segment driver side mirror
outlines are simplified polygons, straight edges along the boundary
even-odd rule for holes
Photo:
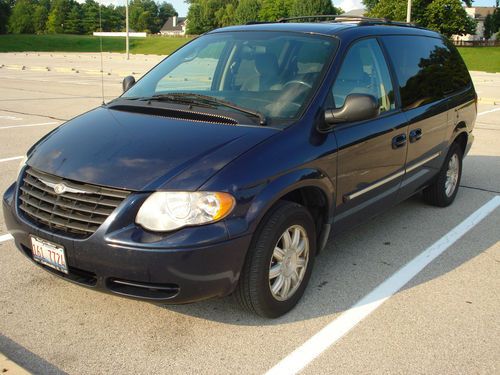
[[[328,126],[328,129],[319,129],[324,131],[330,129],[334,124],[349,122],[354,122],[371,119],[377,117],[380,112],[380,108],[378,102],[374,96],[366,94],[351,94],[346,97],[344,105],[340,108],[336,109],[327,109],[325,112],[325,122]]]
[[[136,82],[134,77],[132,76],[128,76],[123,79],[122,84],[123,92],[125,92],[129,90]]]

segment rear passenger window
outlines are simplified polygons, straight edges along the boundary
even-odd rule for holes
[[[441,39],[415,36],[388,36],[383,39],[395,68],[399,83],[403,108],[408,109],[415,108],[443,98],[452,93],[468,87],[470,83],[470,77],[463,61],[455,48],[447,46]]]
[[[368,94],[374,96],[379,103],[381,112],[393,110],[395,106],[393,89],[388,68],[382,52],[378,43],[375,39],[367,39],[355,43],[349,50],[346,55],[336,80],[332,89],[333,98],[335,107],[339,108],[344,105],[346,97],[351,94]]]

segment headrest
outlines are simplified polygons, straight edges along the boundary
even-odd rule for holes
[[[258,72],[261,76],[275,76],[279,74],[279,68],[277,59],[275,55],[271,53],[265,53],[261,54],[257,54],[255,57],[255,65]]]

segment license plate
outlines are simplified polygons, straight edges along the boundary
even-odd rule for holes
[[[31,236],[32,251],[34,260],[40,263],[50,267],[67,274],[68,270],[66,261],[65,256],[64,247],[40,238],[33,236]]]

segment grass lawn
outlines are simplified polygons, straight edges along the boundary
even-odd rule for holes
[[[100,52],[100,47],[99,38],[87,35],[44,35],[9,34],[5,35],[0,35],[0,52],[46,51],[57,52]],[[130,38],[130,52],[140,54],[155,54],[164,55],[169,54],[191,39],[187,38],[175,37],[148,37],[146,38]],[[103,51],[108,52],[125,52],[125,37],[103,37]]]
[[[500,47],[460,47],[458,49],[462,56],[469,70],[479,71],[494,72],[500,72]]]

